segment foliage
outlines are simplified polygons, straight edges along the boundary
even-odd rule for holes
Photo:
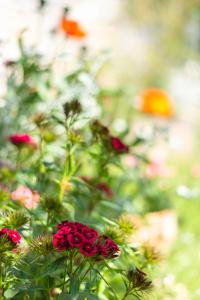
[[[105,91],[98,83],[97,75],[98,71],[93,60],[87,55],[87,51],[82,49],[73,70],[68,70],[58,79],[54,66],[54,62],[44,63],[44,58],[25,47],[22,35],[18,41],[20,55],[17,60],[5,63],[8,72],[6,100],[4,108],[0,113],[0,138],[2,143],[0,172],[1,184],[0,189],[2,206],[0,223],[2,230],[1,234],[0,273],[0,299],[114,299],[140,299],[151,287],[151,283],[146,274],[157,258],[152,250],[129,243],[129,238],[137,230],[127,213],[138,213],[142,215],[150,211],[157,211],[170,206],[167,191],[163,190],[161,195],[156,178],[148,178],[146,170],[150,163],[147,150],[154,142],[156,135],[152,135],[149,139],[135,134],[131,135],[128,129],[119,136],[114,130],[102,101],[105,96]],[[137,164],[134,169],[127,166],[123,160],[129,155],[136,159]],[[12,241],[14,230],[18,230],[21,241],[20,245]],[[95,116],[90,110],[92,105],[87,106],[90,97],[96,110]],[[45,2],[41,1],[39,6],[44,7]],[[112,91],[106,91],[112,96]]]

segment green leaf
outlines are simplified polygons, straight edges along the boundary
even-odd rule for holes
[[[134,146],[134,147],[144,143],[145,141],[145,139],[141,137],[136,137],[133,143],[132,142],[132,146]]]
[[[18,295],[16,294],[20,291],[17,290],[9,289],[4,292],[4,297],[7,299],[11,299],[16,295]]]
[[[61,293],[58,297],[57,299],[60,300],[78,300],[78,295],[72,296],[74,295],[69,294],[64,292],[65,293]]]
[[[112,221],[105,217],[102,217],[102,220],[108,224],[114,226],[118,225],[117,224],[117,223]]]
[[[100,300],[96,295],[92,294],[91,294],[88,292],[82,292],[75,295],[70,294],[63,292],[65,293],[60,294],[57,299],[60,300],[87,300],[85,299],[90,300]]]
[[[120,211],[121,209],[122,208],[118,206],[120,205],[116,205],[118,204],[112,202],[106,201],[102,200],[104,201],[101,201],[100,205],[113,209],[117,211]]]
[[[89,292],[83,292],[79,294],[79,296],[78,300],[84,300],[82,299],[93,300],[100,300],[96,295],[88,293]]]

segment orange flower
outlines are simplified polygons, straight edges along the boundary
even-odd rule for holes
[[[79,23],[73,20],[68,19],[67,17],[63,17],[61,20],[60,25],[61,30],[68,36],[70,37],[77,38],[84,38],[86,36],[86,32],[82,29]]]
[[[171,100],[167,94],[163,91],[159,89],[155,88],[151,88],[144,91],[141,97],[141,108],[142,112],[158,116],[165,117],[170,117],[172,116],[174,112],[174,108],[172,104]]]

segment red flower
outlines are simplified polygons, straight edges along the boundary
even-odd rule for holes
[[[68,228],[70,232],[80,232],[78,233],[82,232],[82,229],[86,226],[78,222],[71,222],[66,220],[61,223],[57,225],[58,229],[60,229],[64,227],[67,227]]]
[[[20,234],[16,231],[10,229],[4,228],[0,230],[0,237],[3,236],[7,235],[6,236],[8,237],[9,241],[13,243],[15,245],[19,244],[21,239],[21,238]]]
[[[108,252],[108,248],[106,244],[107,243],[104,243],[100,242],[97,246],[98,251],[101,256],[106,257],[107,257],[109,253]]]
[[[112,147],[116,152],[121,153],[127,153],[129,149],[129,147],[123,143],[122,142],[118,137],[111,137],[111,141]]]
[[[109,239],[107,241],[109,256],[111,258],[112,258],[118,255],[119,253],[119,248],[117,244],[113,241]]]
[[[112,195],[112,191],[106,183],[102,182],[101,182],[97,184],[96,187],[98,189],[104,192],[107,196],[111,198],[113,194]]]
[[[53,244],[54,248],[55,248],[61,251],[66,250],[70,248],[70,244],[68,238],[69,233],[69,229],[66,227],[61,228],[55,235],[54,233],[53,240]]]
[[[108,183],[102,182],[98,182],[100,183],[96,184],[96,188],[101,191],[105,193],[108,197],[112,197],[113,193],[112,195],[112,191],[107,184]],[[94,180],[91,178],[84,176],[79,177],[88,184],[93,185]]]
[[[60,27],[61,29],[67,36],[80,39],[80,38],[84,38],[86,36],[86,32],[82,29],[79,23],[73,20],[66,18],[68,17],[63,17],[60,22]]]
[[[97,252],[97,248],[95,244],[90,242],[84,242],[80,248],[80,252],[85,256],[89,257],[95,255]]]
[[[58,225],[58,229],[59,229],[55,235],[54,233],[53,240],[53,247],[61,251],[66,250],[70,248],[79,247],[81,253],[87,256],[92,256],[96,247],[97,246],[93,246],[90,251],[90,245],[94,245],[94,243],[97,239],[98,235],[97,231],[85,225],[78,222],[71,222],[66,220],[62,222],[62,223]]]
[[[119,253],[119,249],[118,245],[111,240],[106,236],[101,236],[98,241],[97,246],[99,254],[104,257],[109,258],[114,258]]]
[[[100,256],[106,258],[113,258],[117,256],[119,252],[119,248],[116,243],[110,239],[106,236],[99,236],[97,231],[85,225],[78,222],[71,222],[66,220],[59,224],[57,233],[54,234],[53,239],[53,245],[56,249],[61,251],[76,248],[78,247],[80,252],[85,256],[90,257],[95,255]]]
[[[64,227],[68,227],[70,222],[66,220],[61,223],[57,225],[57,228],[60,229]]]
[[[19,147],[22,146],[30,146],[34,148],[37,148],[37,144],[36,142],[30,135],[26,134],[16,133],[18,134],[10,135],[9,138],[10,142]]]
[[[73,233],[69,234],[68,239],[70,246],[75,247],[80,247],[82,244],[84,240],[84,238],[81,234],[77,232],[78,233]]]
[[[98,235],[97,231],[91,228],[87,227],[85,227],[82,231],[82,233],[86,240],[90,242],[95,242],[98,236]]]

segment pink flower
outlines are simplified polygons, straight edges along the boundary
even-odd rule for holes
[[[34,141],[33,137],[27,134],[19,133],[15,133],[17,134],[10,135],[8,138],[13,145],[14,143],[14,145],[19,147],[24,146],[31,146],[33,148],[37,148],[37,144],[35,140]]]
[[[125,158],[125,164],[130,168],[135,168],[137,165],[137,158],[133,155],[127,155]]]
[[[31,209],[35,208],[37,205],[39,201],[40,196],[38,192],[37,191],[33,191],[27,187],[22,185],[23,186],[18,187],[16,190],[11,193],[11,198],[13,201],[17,201],[26,207],[26,208]]]
[[[168,177],[172,175],[172,171],[166,166],[158,162],[154,161],[152,161],[147,167],[146,171],[146,175],[148,178],[161,177]]]

